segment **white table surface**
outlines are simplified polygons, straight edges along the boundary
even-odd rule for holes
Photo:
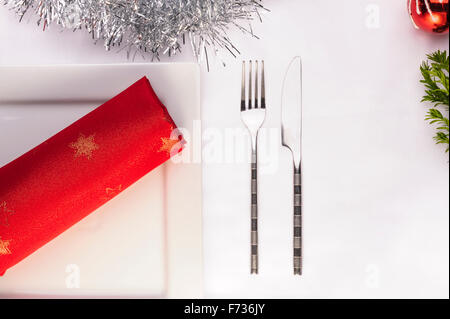
[[[423,121],[427,108],[419,102],[423,91],[418,67],[427,52],[448,47],[448,37],[433,36],[412,29],[406,9],[406,0],[337,1],[287,0],[265,0],[272,13],[263,15],[264,23],[254,23],[254,29],[262,40],[250,39],[236,30],[229,33],[243,54],[236,60],[223,53],[224,69],[219,60],[211,61],[211,72],[202,71],[202,87],[204,172],[203,176],[204,206],[205,290],[207,297],[284,297],[291,298],[449,297],[449,158],[442,147],[433,144],[434,130]],[[127,63],[125,53],[105,52],[101,44],[93,45],[84,32],[61,32],[56,26],[44,32],[35,25],[35,17],[27,18],[20,24],[13,14],[0,5],[0,65],[90,63]],[[240,60],[264,58],[266,62],[268,114],[259,147],[261,159],[259,180],[260,200],[260,276],[249,276],[249,165],[238,158],[245,150],[239,137],[233,142],[233,134],[240,136],[242,127],[239,115]],[[282,80],[289,58],[302,54],[304,66],[304,148],[303,152],[304,244],[304,276],[294,278],[291,274],[292,211],[291,206],[291,164],[289,153],[280,147],[279,124]],[[193,61],[187,46],[185,52],[169,61]],[[379,9],[379,25],[370,18]]]

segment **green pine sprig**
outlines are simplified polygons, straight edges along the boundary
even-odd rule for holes
[[[446,152],[449,152],[449,121],[448,117],[449,107],[449,57],[447,51],[441,51],[439,50],[427,55],[428,60],[423,62],[420,68],[423,78],[420,82],[425,85],[425,94],[422,99],[422,102],[428,102],[434,106],[428,111],[425,119],[431,124],[436,125],[437,132],[434,138],[437,144],[447,144]]]

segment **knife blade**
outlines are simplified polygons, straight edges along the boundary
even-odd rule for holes
[[[283,84],[282,97],[282,144],[291,150],[296,169],[300,166],[301,157],[302,119],[302,62],[300,57],[294,57],[290,63],[285,75]]]
[[[294,171],[293,178],[294,189],[293,204],[294,208],[293,247],[293,257],[294,275],[302,275],[302,209],[301,186],[301,171],[302,149],[302,63],[301,58],[297,56],[292,59],[285,75],[282,92],[282,128],[281,132],[282,136],[282,145],[286,147],[292,152]]]

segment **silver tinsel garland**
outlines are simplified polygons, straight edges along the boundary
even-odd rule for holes
[[[105,49],[110,50],[113,46],[126,48],[128,53],[148,53],[157,58],[162,54],[170,55],[182,50],[180,46],[188,40],[191,44],[197,60],[208,54],[207,47],[216,52],[221,48],[226,50],[234,55],[239,52],[233,45],[226,32],[230,26],[234,26],[247,33],[253,34],[250,23],[255,16],[261,19],[259,10],[265,10],[258,0],[253,0],[4,0],[4,3],[17,13],[21,20],[28,11],[33,11],[37,14],[38,24],[44,29],[51,24],[57,24],[63,27],[75,30],[86,29],[91,35],[95,41],[99,40],[104,42]]]

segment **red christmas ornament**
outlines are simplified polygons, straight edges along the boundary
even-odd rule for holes
[[[445,34],[449,32],[448,12],[449,8],[448,3],[449,0],[408,0],[408,10],[414,26],[418,29],[421,29],[428,32],[439,34]]]

